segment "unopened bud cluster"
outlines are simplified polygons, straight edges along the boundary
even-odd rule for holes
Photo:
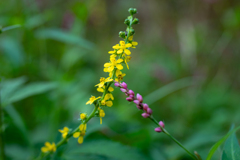
[[[120,88],[121,91],[125,93],[126,96],[129,96],[125,99],[130,102],[134,102],[136,105],[136,106],[138,109],[143,111],[145,113],[142,113],[142,117],[147,118],[149,118],[152,114],[152,110],[153,109],[149,108],[148,104],[144,103],[143,102],[143,97],[138,93],[137,92],[136,97],[134,91],[130,90],[127,88],[127,84],[124,82],[120,83],[120,82],[115,81],[115,86]],[[160,127],[155,128],[155,131],[158,132],[162,132],[161,126],[163,129],[165,125],[164,124],[161,120],[159,123]]]

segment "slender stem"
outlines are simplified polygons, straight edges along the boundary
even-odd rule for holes
[[[153,121],[154,123],[160,127],[164,134],[165,133],[167,135],[176,143],[190,155],[193,159],[198,160],[198,158],[184,147],[181,143],[170,134],[166,129],[159,125],[159,124],[155,118],[151,115],[150,117],[149,115],[149,119]]]
[[[18,25],[7,26],[9,27],[2,28],[2,32],[6,32],[5,31],[17,28],[21,27],[21,25],[17,24]]]

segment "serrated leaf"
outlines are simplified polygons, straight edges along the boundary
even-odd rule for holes
[[[99,140],[99,141],[86,142],[81,145],[82,146],[74,150],[69,151],[66,155],[67,156],[72,155],[70,156],[75,156],[79,155],[79,157],[82,155],[99,155],[103,156],[107,158],[119,160],[134,159],[141,160],[145,160],[147,159],[145,156],[135,149],[128,146],[126,146],[117,142],[107,141],[103,140]]]
[[[70,34],[71,33],[64,32],[58,29],[45,29],[41,30],[38,30],[35,35],[37,36],[35,37],[47,39],[51,39],[59,41],[70,44],[74,44],[90,50],[92,50],[94,46],[94,44],[78,36]]]
[[[50,82],[36,82],[34,83],[33,83],[26,85],[15,92],[10,98],[5,100],[4,104],[10,104],[18,101],[33,95],[39,94],[50,90],[56,88],[56,83]]]
[[[206,160],[211,160],[212,157],[215,152],[218,148],[231,134],[235,132],[239,129],[240,129],[240,126],[232,130],[228,133],[222,138],[217,142],[214,144],[210,150]]]
[[[226,141],[224,145],[222,156],[222,160],[239,160],[240,158],[240,149],[239,144],[237,138],[235,134],[231,134],[233,135],[230,135],[228,139]]]

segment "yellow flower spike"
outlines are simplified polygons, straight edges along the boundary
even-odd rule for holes
[[[100,88],[103,87],[106,82],[109,82],[114,80],[109,77],[107,78],[101,77],[100,79],[100,83],[94,86],[99,86]]]
[[[89,99],[90,100],[85,103],[87,104],[91,104],[98,99],[102,98],[100,96],[96,98],[95,96],[91,96],[91,98]]]
[[[84,120],[84,118],[85,120],[87,116],[86,113],[81,113],[80,115],[80,119]]]
[[[112,72],[113,71],[115,67],[120,70],[124,69],[122,68],[124,67],[120,64],[119,63],[123,62],[123,59],[119,59],[117,60],[114,58],[110,58],[110,63],[105,63],[104,65],[105,69],[104,67],[104,72]]]
[[[87,124],[81,124],[79,127],[79,129],[82,133],[83,130],[85,132],[87,128]]]
[[[62,137],[65,138],[66,138],[67,135],[69,131],[69,128],[68,127],[64,127],[63,130],[59,130],[61,129],[57,130],[61,133],[62,133]]]
[[[55,152],[56,150],[56,146],[54,142],[51,144],[48,142],[46,142],[44,147],[41,148],[41,151],[44,153],[51,151],[49,152]]]

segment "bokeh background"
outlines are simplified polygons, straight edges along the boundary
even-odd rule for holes
[[[123,69],[126,74],[124,80],[132,90],[143,95],[145,102],[149,104],[156,119],[164,121],[167,130],[181,142],[191,151],[197,150],[200,155],[205,159],[211,146],[228,132],[232,124],[239,125],[240,101],[239,68],[240,52],[240,4],[238,0],[197,0],[193,1],[185,0],[134,0],[130,1],[126,0],[56,0],[52,1],[44,0],[0,0],[0,26],[5,27],[18,24],[22,27],[0,33],[0,50],[1,96],[4,115],[4,140],[7,159],[21,160],[32,159],[37,156],[45,141],[56,142],[61,139],[61,134],[57,131],[65,126],[75,128],[79,123],[79,112],[90,113],[94,106],[84,105],[91,95],[98,96],[95,85],[101,76],[108,76],[103,71],[103,64],[109,60],[108,50],[119,41],[118,32],[127,29],[123,21],[130,14],[126,11],[131,7],[137,8],[140,23],[134,26],[135,32],[134,40],[139,43],[136,49],[132,49],[132,59],[129,65],[130,69]],[[187,160],[191,158],[170,139],[165,135],[154,132],[155,125],[149,120],[141,117],[141,112],[131,103],[125,101],[125,95],[115,88],[113,107],[105,109],[106,115],[103,120],[103,125],[99,125],[99,118],[94,118],[89,122],[86,136],[83,144],[79,145],[75,138],[70,139],[67,145],[60,148],[50,159],[99,159],[108,160],[112,159]],[[216,160],[220,158],[221,149],[214,154]]]

